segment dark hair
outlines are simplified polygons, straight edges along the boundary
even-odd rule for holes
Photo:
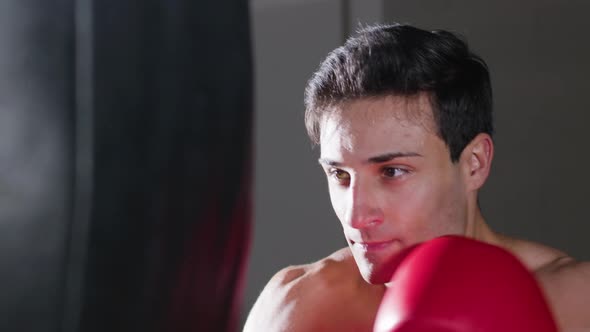
[[[354,36],[348,39],[344,45],[332,51],[322,63],[309,81],[305,91],[305,120],[308,133],[314,143],[319,144],[320,121],[326,109],[350,100],[367,97],[375,97],[387,95],[414,96],[422,92],[428,93],[430,102],[437,127],[437,133],[449,148],[451,160],[456,163],[466,145],[479,133],[493,134],[492,103],[492,93],[488,69],[486,64],[481,58],[470,51],[466,42],[453,33],[441,30],[427,31],[409,25],[396,24],[372,26],[363,29]]]

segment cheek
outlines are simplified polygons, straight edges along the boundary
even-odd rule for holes
[[[346,209],[346,198],[344,192],[333,185],[329,184],[329,194],[333,210],[338,218],[342,222]]]
[[[458,231],[456,227],[463,227],[466,223],[467,196],[462,182],[458,174],[453,174],[454,176],[450,177],[448,181],[439,187],[438,204],[439,212],[442,219],[447,221],[447,225],[453,227],[453,231]]]
[[[425,181],[411,186],[401,195],[397,195],[395,205],[392,201],[388,206],[396,208],[389,209],[390,220],[397,220],[397,226],[403,234],[409,238],[407,240],[413,243],[424,241],[445,234],[457,234],[463,232],[464,218],[460,212],[462,199],[456,185],[452,186],[452,182]]]

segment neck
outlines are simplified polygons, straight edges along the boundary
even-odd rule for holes
[[[471,212],[470,210],[468,221],[466,225],[465,232],[465,236],[484,242],[503,247],[506,246],[501,235],[493,231],[486,222],[482,214],[480,209],[477,204],[474,204],[475,208]]]

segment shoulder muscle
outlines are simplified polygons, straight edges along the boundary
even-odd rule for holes
[[[273,332],[278,331],[286,332],[328,330],[322,326],[328,322],[332,323],[338,320],[331,316],[343,314],[336,309],[342,306],[342,302],[353,297],[357,288],[357,281],[360,277],[350,256],[340,251],[313,264],[289,267],[280,271],[272,278],[264,289],[253,307],[247,320],[244,332],[263,331]]]
[[[551,304],[559,324],[563,331],[567,331],[582,328],[590,330],[590,262],[577,262],[570,258],[565,258],[561,262],[557,262],[549,269],[545,271],[539,277],[541,283]]]
[[[292,266],[283,269],[275,274],[266,285],[256,301],[249,314],[244,328],[244,332],[266,331],[288,331],[291,316],[294,303],[293,288],[298,283],[298,279],[302,277],[306,272],[306,266]]]

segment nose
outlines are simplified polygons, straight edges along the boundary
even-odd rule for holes
[[[357,178],[349,188],[346,213],[346,219],[349,226],[356,229],[360,229],[377,226],[383,222],[383,214],[379,204],[379,196],[376,187],[369,182]]]

